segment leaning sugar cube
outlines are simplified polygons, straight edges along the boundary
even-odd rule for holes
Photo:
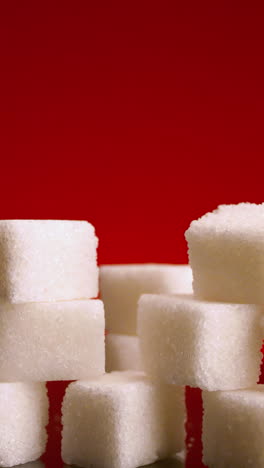
[[[99,300],[84,300],[80,301],[15,304],[0,303],[0,381],[37,381],[60,380],[73,380],[81,378],[96,377],[104,373],[105,359],[104,336],[104,312],[103,303]]]
[[[247,303],[264,303],[264,239],[263,235],[264,225],[264,204],[259,205],[247,203],[243,203],[236,205],[222,205],[216,210],[203,216],[198,220],[192,222],[186,233],[189,251],[189,259],[193,272],[193,286],[195,295],[200,298],[216,301]]]
[[[218,390],[244,388],[254,385],[258,380],[260,371],[261,355],[260,350],[263,336],[260,325],[260,321],[263,310],[261,306],[237,304],[213,303],[196,300],[191,296],[185,296],[143,295],[139,300],[138,323],[138,333],[140,338],[141,352],[144,369],[148,374],[165,382],[178,385],[187,385],[213,391]]]
[[[142,365],[140,353],[139,340],[137,336],[124,335],[108,333],[105,339],[106,353],[106,371],[109,372],[113,371],[136,370],[142,370]]]
[[[45,383],[0,383],[0,466],[11,466],[28,462],[37,459],[44,453],[47,439],[46,426],[48,422],[48,401]]]
[[[264,464],[264,451],[263,447],[264,431],[264,396],[263,385],[259,385],[254,388],[243,390],[239,390],[220,392],[203,392],[203,399],[204,410],[203,423],[203,460],[206,465],[216,468],[263,468]]]
[[[96,250],[98,241],[92,225],[84,221],[31,220],[0,220],[0,298],[12,303],[68,300],[97,297],[98,291],[98,269],[96,263]]]
[[[100,267],[100,288],[101,296],[105,306],[106,322],[106,327],[109,332],[119,334],[136,335],[137,309],[137,303],[141,294],[146,293],[181,293],[183,294],[192,292],[192,275],[191,268],[187,265],[142,264],[134,264],[130,265],[106,265]]]
[[[71,384],[67,389],[62,408],[63,417],[62,450],[63,461],[68,464],[75,464],[82,467],[107,468],[134,468],[151,463],[160,458],[165,458],[182,449],[184,444],[184,392],[182,388],[152,383],[142,372],[129,371],[109,373],[94,381],[81,381]]]

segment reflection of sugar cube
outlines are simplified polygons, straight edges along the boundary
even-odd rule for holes
[[[194,293],[196,297],[213,301],[221,301],[239,303],[264,303],[264,210],[264,204],[258,205],[247,203],[241,203],[237,205],[223,205],[211,213],[208,213],[199,219],[192,222],[186,233],[186,238],[188,243],[190,264],[193,271],[193,283]]]
[[[37,381],[60,380],[74,380],[80,378],[96,377],[104,372],[105,358],[104,335],[104,312],[103,303],[99,300],[88,300],[78,301],[67,301],[38,303],[16,304],[0,303],[0,381]]]
[[[45,464],[41,461],[39,460],[35,460],[37,461],[34,461],[23,464],[23,467],[19,467],[22,468],[45,468]]]
[[[62,408],[63,420],[62,457],[65,463],[88,467],[94,466],[108,468],[134,468],[151,463],[160,458],[165,458],[182,449],[184,444],[184,389],[176,387],[152,383],[142,372],[127,371],[110,373],[96,380],[73,382],[67,389]]]
[[[203,392],[204,415],[203,418],[203,460],[206,465],[216,468],[243,468],[247,467],[262,468],[264,465],[264,452],[263,448],[264,430],[264,397],[263,384],[250,389],[219,392]]]
[[[142,368],[139,343],[139,338],[136,336],[124,335],[108,333],[105,339],[106,351],[106,371],[109,372],[113,371],[136,370],[141,370]]]
[[[48,422],[48,401],[45,384],[43,383],[0,383],[0,466],[11,466],[28,462],[37,459],[44,453],[47,439],[47,435],[45,427]]]
[[[138,322],[138,332],[140,339],[141,352],[144,369],[150,376],[171,384],[192,386],[208,390],[219,390],[244,388],[254,385],[257,381],[260,374],[262,333],[260,322],[262,314],[262,307],[253,305],[214,303],[196,300],[189,296],[144,295],[139,299]]]
[[[0,298],[13,303],[20,302],[33,302],[78,299],[96,297],[98,293],[98,269],[96,263],[96,257],[97,239],[92,225],[83,221],[31,220],[0,220]]]
[[[137,303],[141,294],[146,293],[163,293],[167,294],[174,293],[179,293],[183,294],[192,292],[192,275],[191,268],[187,265],[142,264],[133,264],[129,265],[106,265],[100,267],[100,288],[101,296],[105,306],[106,327],[109,332],[120,334],[136,335],[137,311]]]

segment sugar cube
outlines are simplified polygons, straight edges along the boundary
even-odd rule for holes
[[[263,468],[264,464],[264,451],[263,447],[264,431],[264,396],[263,385],[258,385],[251,389],[241,390],[210,392],[203,392],[203,403],[204,407],[203,426],[203,460],[206,465],[216,468]]]
[[[185,235],[188,243],[190,264],[193,271],[193,286],[196,297],[209,300],[242,303],[264,303],[264,290],[263,286],[264,278],[264,239],[263,235],[264,223],[264,204],[259,205],[247,203],[241,203],[237,205],[223,205],[211,213],[208,213],[197,220],[192,222]]]
[[[96,380],[82,381],[70,384],[67,389],[62,408],[63,417],[62,450],[63,461],[68,464],[75,464],[83,467],[106,468],[134,468],[151,463],[158,459],[166,458],[183,448],[184,440],[184,420],[185,416],[184,403],[184,392],[183,388],[152,383],[143,373],[134,371],[108,373]]]
[[[139,301],[138,320],[138,332],[140,339],[141,352],[144,369],[149,375],[171,384],[182,385],[187,385],[213,391],[218,390],[244,388],[254,385],[257,381],[260,374],[262,333],[260,323],[263,310],[261,306],[251,305],[220,303],[214,303],[197,300],[190,296],[142,295]]]
[[[70,301],[18,304],[0,303],[0,381],[37,381],[60,380],[73,380],[81,378],[96,377],[104,372],[105,359],[104,336],[104,314],[103,303],[99,300],[83,300],[79,301]]]
[[[98,268],[96,264],[96,250],[98,241],[95,235],[93,226],[85,221],[30,220],[0,220],[0,298],[12,303],[68,300],[97,297],[98,291]]]
[[[45,383],[0,383],[0,466],[11,466],[28,462],[37,459],[44,453],[47,439],[47,435],[45,427],[48,422],[48,401]]]
[[[101,296],[105,306],[106,327],[109,332],[119,334],[136,335],[137,309],[137,303],[141,294],[146,293],[188,293],[192,292],[192,275],[191,268],[187,265],[144,264],[133,264],[129,265],[105,265],[100,267],[99,275]]]
[[[109,372],[113,371],[136,370],[142,370],[142,366],[139,345],[139,339],[137,336],[116,334],[108,333],[105,340],[106,350],[106,371]]]

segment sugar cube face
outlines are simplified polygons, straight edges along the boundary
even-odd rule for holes
[[[264,452],[263,448],[264,430],[263,419],[264,421],[264,397],[263,384],[250,389],[219,392],[203,392],[203,399],[204,410],[203,421],[203,460],[206,465],[216,468],[244,468],[248,467],[263,468],[264,464]]]
[[[106,371],[109,372],[113,371],[136,370],[142,370],[142,366],[139,343],[139,338],[136,336],[114,334],[108,333],[105,339],[106,351]]]
[[[72,380],[83,378],[95,377],[103,373],[105,364],[104,329],[104,314],[103,303],[99,300],[84,300],[78,301],[43,303],[13,304],[0,303],[0,381],[37,381],[60,380]]]
[[[192,275],[191,268],[187,265],[142,264],[134,264],[130,265],[109,265],[101,266],[99,274],[101,297],[105,305],[106,325],[107,330],[112,333],[121,334],[136,335],[137,319],[137,303],[141,294],[146,293],[181,293],[183,294],[192,292]]]
[[[47,439],[47,433],[45,427],[48,422],[48,400],[45,383],[0,383],[0,466],[11,466],[24,463],[37,459],[44,453]]]
[[[214,301],[220,301],[242,303],[264,303],[264,290],[263,286],[264,278],[264,240],[263,236],[264,220],[264,204],[258,205],[247,203],[242,203],[237,205],[223,205],[211,213],[208,213],[199,219],[192,222],[185,234],[189,250],[189,259],[193,272],[193,287],[196,297]]]
[[[138,332],[140,339],[141,352],[144,369],[148,374],[165,382],[178,385],[187,385],[213,391],[218,390],[244,388],[254,385],[257,381],[260,374],[262,334],[260,324],[263,308],[253,305],[218,303],[212,303],[193,299],[192,296],[173,296],[143,295],[139,300],[138,323]]]
[[[12,303],[68,300],[97,297],[98,291],[98,269],[96,261],[96,251],[98,240],[95,235],[93,226],[85,221],[30,220],[0,220],[0,298]]]
[[[72,384],[67,388],[62,408],[63,417],[62,448],[62,458],[65,463],[84,467],[105,468],[134,468],[151,463],[160,458],[165,458],[182,449],[184,444],[184,420],[185,416],[183,388],[152,383],[143,373],[134,371],[108,373],[95,381],[80,381]]]

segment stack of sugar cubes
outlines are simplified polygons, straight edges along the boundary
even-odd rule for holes
[[[264,432],[264,390],[257,383],[260,371],[264,313],[264,205],[241,204],[224,206],[192,223],[186,234],[189,250],[190,266],[169,265],[121,265],[100,267],[101,295],[105,306],[107,335],[106,340],[107,373],[105,369],[104,327],[105,323],[103,302],[98,299],[98,270],[96,259],[97,239],[92,226],[87,222],[59,221],[0,221],[0,413],[3,423],[0,430],[0,466],[9,466],[38,458],[45,449],[48,406],[45,384],[47,380],[78,380],[67,387],[62,408],[62,458],[65,463],[94,468],[136,468],[172,456],[184,448],[185,420],[184,386],[202,388],[204,405],[203,436],[203,460],[210,468],[264,468],[264,454],[262,439]],[[193,273],[193,293],[191,286]]]
[[[138,339],[136,335],[137,319],[137,303],[141,294],[149,292],[164,293],[188,292],[192,290],[192,278],[190,266],[146,264],[147,265],[112,265],[100,267],[100,289],[105,308],[106,322],[106,374],[100,378],[72,383],[67,388],[63,403],[62,457],[64,462],[85,467],[108,468],[136,468],[174,455],[184,448],[185,431],[184,429],[185,417],[184,387],[177,387],[161,382],[152,380],[143,372]]]
[[[96,256],[97,240],[92,224],[82,221],[24,220],[1,220],[0,225],[0,418],[0,466],[10,466],[28,462],[41,456],[45,450],[47,437],[46,428],[48,421],[48,403],[45,382],[50,380],[68,380],[94,378],[103,375],[105,362],[104,339],[104,311],[102,301],[93,298],[98,295],[98,270]]]
[[[235,205],[222,205],[216,210],[191,223],[186,235],[189,251],[189,258],[193,274],[193,295],[142,295],[139,301],[138,316],[138,326],[143,364],[147,374],[158,381],[179,386],[184,385],[201,388],[203,392],[204,413],[203,418],[203,462],[211,468],[264,468],[263,438],[264,434],[264,391],[262,385],[257,385],[260,372],[264,309],[264,204],[258,205],[246,203]]]
[[[147,293],[163,294],[192,293],[192,274],[190,266],[186,265],[152,264],[131,264],[129,265],[104,265],[100,267],[99,271],[101,297],[104,303],[105,309],[106,331],[106,371],[121,370],[142,370],[142,365],[139,347],[139,339],[137,335],[137,307],[138,301],[141,295]]]

